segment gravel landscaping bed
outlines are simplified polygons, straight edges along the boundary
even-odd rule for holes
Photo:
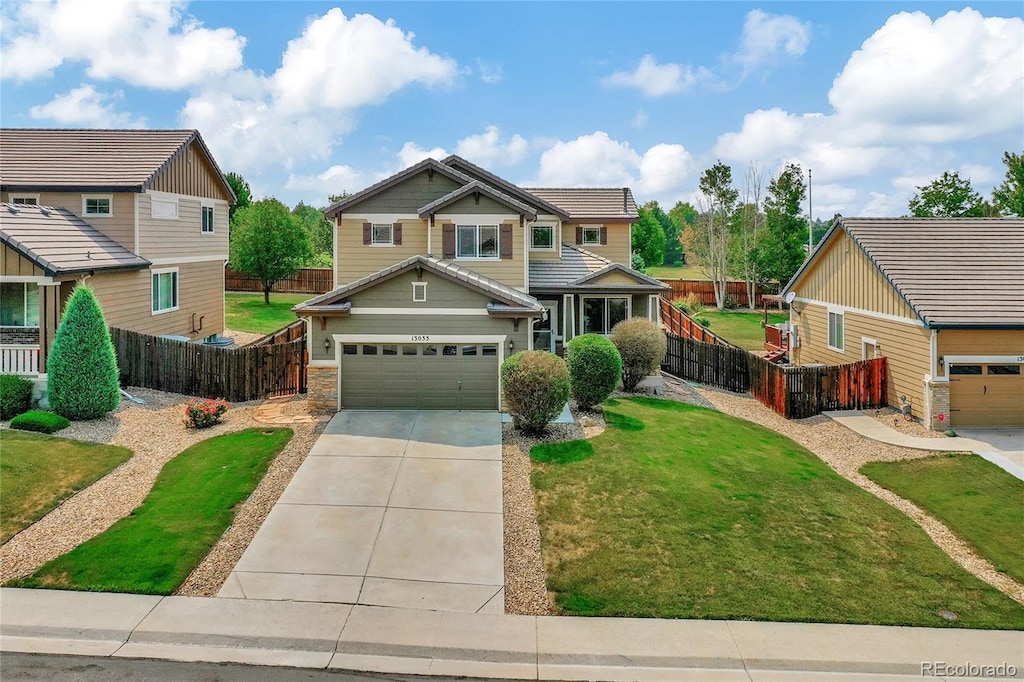
[[[916,437],[941,438],[947,437],[944,432],[930,430],[922,423],[916,419],[907,417],[900,411],[892,407],[888,407],[872,410],[864,410],[864,413],[870,415],[881,423],[901,433]]]
[[[257,333],[246,332],[225,329],[221,335],[234,340],[236,346],[243,346],[253,342],[265,336]]]

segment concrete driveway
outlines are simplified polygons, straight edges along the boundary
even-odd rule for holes
[[[500,413],[492,412],[416,411],[343,411],[334,416],[218,594],[227,598],[327,602],[471,612],[504,613],[503,526]]]

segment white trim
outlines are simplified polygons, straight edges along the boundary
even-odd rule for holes
[[[338,369],[338,363],[336,359],[330,359],[328,360],[311,360],[307,363],[309,367],[326,368]]]
[[[8,199],[7,203],[18,205],[33,205],[40,206],[40,194],[26,193],[8,192]],[[34,199],[36,204],[23,204],[15,200],[18,199]]]
[[[395,246],[394,241],[394,237],[395,223],[377,222],[370,222],[371,229],[370,231],[371,241],[369,246],[374,247],[391,247]],[[390,227],[389,238],[387,241],[375,241],[375,227]]]
[[[150,270],[150,276],[151,289],[150,294],[151,316],[159,315],[179,310],[180,306],[180,277],[179,268],[173,267],[174,268],[154,269]],[[174,273],[174,293],[175,305],[169,308],[158,310],[153,310],[153,290],[154,282],[159,275]]]
[[[648,295],[648,319],[656,323],[660,323],[660,300],[661,296],[657,294]]]
[[[339,265],[338,250],[338,242],[339,220],[336,216],[334,220],[334,227],[332,237],[333,242],[332,247],[332,254],[333,258],[332,267],[332,275],[333,277],[332,288],[338,288],[338,269]]]
[[[556,243],[556,229],[555,225],[546,223],[538,224],[535,220],[526,228],[529,233],[529,251],[550,252],[554,252]],[[534,229],[535,230],[539,228],[551,229],[551,245],[546,247],[540,247],[534,246],[532,237]]]
[[[42,276],[10,276],[4,275],[0,277],[0,283],[33,283],[41,285],[56,285],[61,283],[54,280],[50,277]]]
[[[102,217],[113,217],[113,194],[90,194],[82,193],[82,215],[83,219]],[[109,203],[109,211],[106,213],[90,213],[86,211],[87,199],[106,199]]]
[[[563,294],[563,308],[562,312],[563,320],[563,342],[568,343],[568,341],[575,337],[575,294]]]
[[[861,340],[862,360],[874,359],[874,355],[872,358],[868,358],[866,354],[866,347],[870,345],[875,347],[876,355],[880,345],[876,339],[862,335]]]
[[[841,307],[828,305],[827,308],[826,331],[827,334],[826,345],[829,350],[845,355],[845,333],[846,329],[845,318],[845,311]],[[836,346],[832,345],[832,315],[838,316],[841,320],[842,331],[840,340],[843,346]]]
[[[937,330],[933,329],[932,328],[930,336],[930,354],[929,356],[931,377],[939,377],[937,357],[938,359],[937,346],[938,345],[937,338],[938,334]]]
[[[1024,355],[945,355],[943,357],[947,368],[953,364],[1024,364]]]
[[[217,221],[216,216],[216,206],[211,202],[205,199],[202,199],[200,207],[200,235],[213,235],[217,233],[216,226]],[[203,229],[203,224],[205,213],[209,209],[211,212],[211,230],[207,231]]]
[[[134,208],[134,252],[136,255],[140,255],[140,222],[139,213],[140,209],[139,204],[139,199],[140,195],[136,193],[133,198]]]
[[[528,294],[529,286],[529,249],[527,237],[527,231],[532,228],[527,227],[528,223],[537,221],[528,221],[524,216],[520,218],[519,225],[523,231],[524,247],[523,262],[524,280],[523,278],[524,286],[523,290]],[[500,226],[499,228],[499,257],[500,255]],[[514,251],[514,234],[513,237],[513,261],[515,256]],[[555,234],[553,231],[553,239]]]
[[[845,313],[849,312],[864,316],[907,324],[920,327],[925,327],[924,322],[918,319],[904,317],[836,304],[800,297],[796,297],[794,301],[809,305],[813,305],[821,307],[826,307],[834,311]]]
[[[549,332],[551,337],[550,346],[542,349],[553,353],[558,336],[557,321],[557,316],[558,300],[542,300],[540,302],[544,307],[547,312],[547,316],[549,323]],[[534,334],[538,331],[533,328],[537,321],[543,320],[539,318],[532,318],[530,322],[529,346],[529,350],[534,350]]]
[[[361,314],[366,315],[417,315],[440,316],[485,316],[489,314],[485,308],[404,308],[361,307],[355,306],[350,311],[351,315]]]
[[[414,303],[419,302],[426,302],[427,298],[426,287],[429,282],[411,282],[413,291],[412,296],[412,300]],[[418,293],[420,297],[416,297]]]
[[[627,304],[626,311],[626,315],[624,319],[629,320],[632,316],[632,294],[626,294],[622,295],[580,295],[579,315],[580,325],[579,327],[581,334],[592,333],[600,333],[598,332],[586,332],[583,317],[586,300],[593,299],[607,300],[624,298]],[[607,325],[607,329],[602,335],[606,336],[610,334],[612,325]],[[605,309],[607,323],[607,306]]]
[[[455,256],[455,260],[460,261],[477,261],[490,262],[502,260],[501,247],[501,222],[482,222],[472,223],[467,220],[466,222],[455,222],[455,229],[456,245]],[[461,228],[469,228],[471,227],[475,229],[475,235],[474,244],[476,255],[472,256],[460,256],[461,234]],[[481,229],[486,227],[495,229],[495,254],[492,256],[483,256],[479,255],[482,241],[481,236]]]
[[[163,197],[167,199],[185,199],[208,204],[212,204],[222,206],[231,206],[229,201],[219,199],[204,197],[197,195],[186,194],[159,190],[147,189],[143,194]]]
[[[582,233],[581,234],[581,246],[601,246],[601,232],[602,225],[580,225]],[[587,242],[587,230],[597,230],[597,242]]]
[[[226,261],[230,257],[226,254],[216,254],[212,255],[183,257],[173,257],[154,259],[150,259],[151,265],[157,266],[183,264],[219,261]]]

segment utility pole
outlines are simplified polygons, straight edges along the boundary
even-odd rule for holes
[[[813,197],[812,172],[810,168],[808,168],[808,189],[809,209],[808,232],[808,255],[813,251]]]

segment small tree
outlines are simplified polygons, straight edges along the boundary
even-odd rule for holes
[[[48,389],[48,400],[53,411],[71,420],[87,420],[100,418],[120,404],[119,375],[114,348],[102,310],[91,288],[81,282],[73,290],[56,333],[52,349],[47,359]]]
[[[636,387],[645,377],[658,368],[667,350],[667,340],[665,334],[655,322],[641,318],[630,318],[615,325],[610,334],[610,339],[618,350],[622,360],[622,381],[624,391],[634,391]]]
[[[621,377],[622,369],[622,359],[614,344],[604,336],[596,334],[585,334],[572,339],[567,346],[567,363],[571,385],[571,394],[581,409],[589,409],[607,399],[615,389]]]
[[[570,393],[570,379],[566,363],[556,355],[545,351],[524,351],[511,356],[501,365],[501,380],[505,401],[512,417],[514,427],[528,434],[538,434],[543,432],[548,424],[563,410]]]
[[[266,305],[270,303],[270,293],[275,283],[296,273],[311,256],[308,237],[299,220],[285,205],[275,199],[271,198],[256,202],[248,208],[240,209],[235,216],[235,224],[231,236],[230,259],[231,267],[260,281],[262,286]]]

